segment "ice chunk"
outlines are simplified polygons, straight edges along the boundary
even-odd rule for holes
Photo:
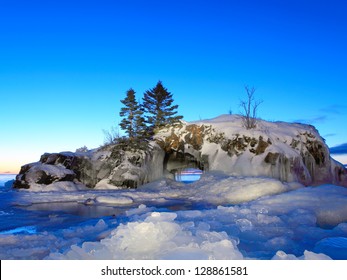
[[[243,259],[243,255],[241,253],[234,244],[234,243],[229,240],[225,239],[223,239],[223,240],[215,242],[204,242],[202,245],[202,250],[207,251],[209,254],[209,259],[236,259],[240,260]]]
[[[109,179],[104,179],[100,180],[95,186],[95,189],[105,190],[120,189],[120,188],[109,183]]]
[[[137,207],[139,208],[133,208],[129,210],[126,211],[126,215],[129,216],[133,216],[138,215],[149,212],[153,208],[148,208],[146,205],[142,204],[141,204]]]
[[[303,259],[308,260],[330,260],[332,259],[328,256],[324,254],[320,253],[319,254],[306,250],[305,249]]]
[[[290,254],[286,254],[286,253],[282,251],[278,251],[274,257],[271,259],[276,260],[330,260],[332,259],[328,256],[324,254],[317,254],[313,252],[305,250],[303,256],[299,257],[294,256],[296,255]]]
[[[132,204],[134,200],[129,197],[121,196],[97,196],[95,199],[96,202],[104,204],[122,205]]]
[[[192,247],[186,246],[188,247],[179,247],[172,250],[163,255],[162,258],[164,260],[208,260],[209,256],[207,252],[203,252],[199,247],[190,246]]]
[[[68,252],[63,255],[52,254],[50,258],[85,259],[156,259],[173,259],[177,258],[184,259],[241,259],[243,257],[237,247],[237,241],[229,239],[228,235],[224,232],[204,231],[200,229],[196,231],[196,235],[192,234],[194,230],[195,224],[191,222],[188,227],[186,223],[181,225],[175,221],[177,218],[177,213],[152,212],[142,221],[129,222],[118,226],[110,235],[99,242],[85,242],[80,246],[72,246]]]
[[[218,175],[214,174],[206,176],[197,183],[197,187],[198,195],[202,197],[200,198],[216,204],[232,203],[234,204],[251,201],[261,197],[271,195],[283,193],[292,190],[292,186],[283,183],[276,179],[256,177],[234,177],[230,176],[226,178],[218,178]],[[216,179],[212,184],[206,180],[213,179]],[[205,178],[210,176],[213,178]]]
[[[298,259],[295,255],[291,254],[287,254],[284,252],[280,250],[281,251],[277,251],[275,255],[272,259],[273,260],[296,260]]]
[[[236,222],[237,226],[239,227],[241,232],[248,231],[252,230],[253,229],[253,225],[252,222],[247,219],[238,219]]]

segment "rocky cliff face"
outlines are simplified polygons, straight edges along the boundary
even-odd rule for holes
[[[256,129],[246,130],[242,125],[242,119],[238,116],[225,115],[215,119],[192,123],[184,123],[171,127],[164,128],[155,135],[155,139],[146,150],[134,150],[117,145],[112,145],[91,151],[75,153],[68,152],[49,154],[44,154],[38,163],[24,165],[14,183],[14,188],[27,188],[42,190],[48,190],[63,186],[67,189],[78,189],[84,186],[91,188],[135,188],[145,183],[153,181],[164,176],[172,178],[174,173],[181,169],[189,167],[197,167],[205,171],[221,171],[231,175],[240,176],[266,176],[289,182],[299,182],[305,185],[316,185],[330,183],[338,185],[347,186],[347,171],[342,165],[331,159],[328,148],[314,127],[308,125],[258,121]]]
[[[305,185],[316,185],[328,183],[347,186],[347,173],[345,168],[330,157],[329,149],[317,131],[313,126],[308,125],[279,122],[268,122],[259,120],[255,129],[247,130],[242,125],[242,120],[240,116],[223,115],[215,119],[192,123],[186,123],[161,130],[156,136],[156,141],[168,155],[167,159],[181,158],[187,162],[195,162],[196,166],[206,171],[210,170],[220,171],[237,176],[264,176],[271,177],[288,182],[299,182]],[[166,168],[173,169],[178,165],[168,163]]]

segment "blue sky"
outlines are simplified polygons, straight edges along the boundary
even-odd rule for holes
[[[100,0],[96,1],[32,1],[0,0],[0,93],[1,99],[0,122],[0,172],[17,172],[20,165],[38,160],[42,153],[73,150],[85,145],[92,149],[103,143],[103,129],[109,129],[119,122],[120,99],[124,98],[126,90],[133,87],[140,99],[145,90],[153,87],[159,79],[173,94],[180,112],[187,121],[214,117],[231,111],[238,114],[240,101],[244,96],[244,85],[255,86],[256,96],[264,101],[259,108],[259,116],[267,120],[299,121],[314,124],[331,147],[347,143],[347,103],[345,99],[347,70],[347,3],[343,1],[299,1],[295,0],[273,1],[183,1],[179,0],[169,1]]]

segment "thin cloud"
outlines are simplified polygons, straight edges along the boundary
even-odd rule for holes
[[[319,110],[322,112],[332,114],[338,115],[345,114],[347,110],[347,106],[343,105],[333,104],[335,105],[332,105],[325,107]]]
[[[327,116],[323,115],[325,116],[320,116],[310,119],[298,119],[293,121],[297,123],[309,124],[313,124],[322,123],[326,121],[327,120]]]
[[[335,133],[331,133],[323,135],[324,138],[332,137],[338,135]]]
[[[300,119],[294,120],[294,122],[306,124],[319,124],[324,122],[328,120],[333,115],[341,115],[346,114],[347,110],[347,106],[345,105],[333,104],[319,109],[320,112],[325,114],[323,114],[309,119]]]
[[[347,154],[347,143],[346,143],[330,148],[330,153],[333,154],[337,155],[342,154]]]

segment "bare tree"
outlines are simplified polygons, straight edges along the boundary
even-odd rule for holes
[[[247,95],[247,100],[242,100],[240,103],[240,107],[242,108],[241,117],[242,115],[243,125],[244,125],[246,129],[251,129],[256,127],[256,118],[257,112],[259,105],[264,101],[260,100],[255,100],[254,93],[255,93],[255,89],[254,87],[250,88],[246,85],[245,88]]]
[[[120,132],[118,127],[112,127],[110,128],[112,129],[108,130],[103,129],[104,137],[104,144],[105,146],[113,144],[116,144],[121,137]]]

